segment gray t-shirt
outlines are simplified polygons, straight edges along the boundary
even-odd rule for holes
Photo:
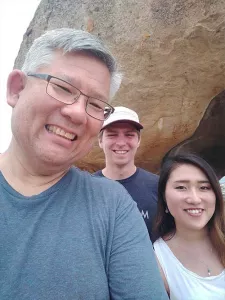
[[[113,181],[91,175],[72,167],[69,172],[56,184],[40,194],[30,197],[26,197],[18,193],[6,182],[1,172],[0,175],[0,300],[6,300],[73,300],[142,299],[167,299],[154,257],[152,248],[144,222],[135,204],[123,187]]]

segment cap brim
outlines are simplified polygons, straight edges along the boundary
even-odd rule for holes
[[[139,123],[132,120],[122,119],[118,120],[116,120],[109,123],[102,127],[101,130],[102,130],[111,125],[111,124],[120,123],[130,123],[132,124],[139,130],[143,129],[143,126]]]

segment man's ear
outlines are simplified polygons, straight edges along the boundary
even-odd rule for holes
[[[24,73],[22,71],[15,69],[9,75],[7,82],[7,102],[11,107],[15,107],[15,105],[16,105],[20,95],[20,92],[24,89],[26,77]]]
[[[103,132],[105,130],[100,131],[98,135],[98,140],[99,146],[102,150],[103,147],[102,142]]]
[[[141,140],[141,136],[139,136],[138,147],[140,146]]]
[[[102,150],[102,137],[98,137],[98,140],[99,146]]]

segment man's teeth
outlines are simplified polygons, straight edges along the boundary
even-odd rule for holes
[[[186,211],[189,213],[194,214],[198,214],[202,212],[204,210],[200,209],[187,209]]]
[[[46,127],[48,131],[55,134],[63,137],[70,140],[74,140],[76,136],[75,135],[75,134],[70,133],[66,132],[62,129],[56,126],[51,125],[47,125]]]
[[[120,154],[124,154],[128,152],[124,150],[123,150],[116,150],[113,152]]]

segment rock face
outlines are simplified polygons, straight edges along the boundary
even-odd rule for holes
[[[225,81],[225,2],[221,0],[137,0],[93,0],[42,0],[31,23],[25,34],[15,66],[20,68],[24,59],[24,55],[34,39],[47,30],[59,27],[67,27],[80,28],[89,31],[103,39],[118,59],[124,78],[121,88],[112,104],[127,106],[137,111],[144,126],[142,137],[142,145],[139,150],[136,161],[138,165],[154,172],[158,171],[160,161],[163,155],[172,147],[193,135],[211,99],[224,89]],[[84,168],[93,171],[104,166],[104,156],[96,144],[92,152],[79,165]]]
[[[195,153],[201,156],[211,164],[214,168],[219,178],[224,177],[225,163],[225,155],[224,157],[225,149],[225,91],[222,91],[220,94],[213,98],[208,107],[198,127],[192,136],[180,143],[170,150],[167,154],[168,155],[185,152],[190,152]]]

